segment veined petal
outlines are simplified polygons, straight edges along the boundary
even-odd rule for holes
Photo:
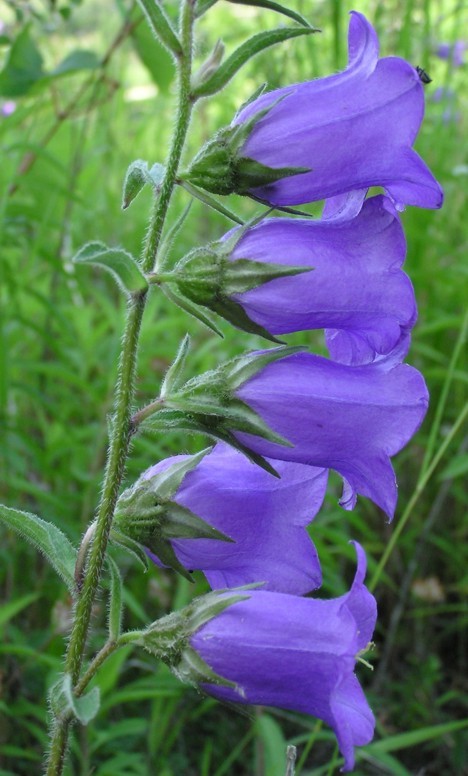
[[[231,261],[248,258],[254,261],[284,265],[310,267],[312,271],[304,274],[276,279],[233,297],[245,310],[252,320],[274,335],[315,328],[327,328],[327,342],[332,358],[344,363],[357,364],[367,363],[392,353],[401,360],[409,344],[409,333],[416,320],[417,314],[413,287],[407,275],[401,269],[406,253],[406,241],[396,211],[387,197],[380,196],[367,199],[356,218],[349,219],[338,214],[333,218],[319,221],[281,218],[267,219],[245,233],[229,257]]]
[[[365,589],[362,579],[365,563],[362,549],[357,545],[359,560],[358,570],[351,591],[340,599],[320,600],[252,590],[248,599],[232,605],[200,628],[191,638],[191,645],[216,674],[236,684],[237,690],[228,687],[205,684],[202,688],[215,697],[233,702],[273,706],[302,712],[319,717],[333,727],[348,768],[352,766],[355,746],[370,742],[373,734],[373,717],[353,672],[361,638],[359,631],[364,621],[369,632],[375,624],[376,608],[374,599]]]
[[[356,367],[345,366],[308,353],[298,353],[270,364],[242,385],[236,394],[257,412],[273,430],[289,440],[295,447],[287,448],[242,432],[235,432],[238,438],[256,452],[269,457],[332,468],[338,471],[348,483],[345,507],[352,508],[356,493],[369,497],[392,518],[397,494],[395,476],[389,459],[402,449],[419,427],[427,410],[428,396],[424,380],[418,371],[406,365],[394,366],[391,359]]]
[[[312,520],[322,504],[327,482],[327,470],[285,462],[274,462],[281,479],[278,479],[248,461],[243,455],[226,445],[219,443],[184,479],[175,496],[174,500],[232,539],[234,544],[212,539],[173,539],[171,543],[179,561],[189,570],[201,569],[213,588],[233,587],[258,582],[264,583],[264,590],[274,590],[301,595],[321,585],[321,572],[316,550],[305,528]],[[165,460],[148,470],[144,477],[149,478],[182,456]],[[154,553],[149,553],[154,562],[160,563]]]

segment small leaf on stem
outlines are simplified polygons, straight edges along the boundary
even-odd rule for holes
[[[100,241],[97,241],[89,243],[82,247],[73,260],[75,263],[96,265],[105,269],[111,273],[121,289],[127,294],[143,291],[148,287],[147,281],[139,265],[132,255],[122,249],[116,248],[110,248]]]
[[[100,705],[100,691],[98,687],[95,687],[86,694],[78,697],[73,692],[72,678],[67,672],[52,686],[49,697],[52,709],[56,718],[67,718],[71,716],[77,719],[81,724],[86,725],[97,715]]]
[[[182,46],[174,30],[170,21],[158,0],[137,0],[139,5],[144,12],[150,28],[159,39],[166,47],[170,51],[177,57],[183,54]]]
[[[74,573],[76,558],[76,550],[68,539],[59,528],[33,514],[0,505],[0,520],[10,529],[14,531],[31,543],[34,547],[42,553],[66,584],[71,594],[75,593]]]
[[[191,340],[189,335],[186,334],[180,345],[175,359],[169,368],[165,376],[161,386],[160,396],[164,399],[172,390],[176,390],[182,381],[182,376],[188,352],[189,352]]]
[[[210,78],[194,90],[194,97],[204,97],[213,94],[221,90],[232,78],[247,61],[267,48],[280,42],[306,34],[318,32],[315,28],[306,27],[296,28],[279,28],[259,33],[246,41],[226,60]]]

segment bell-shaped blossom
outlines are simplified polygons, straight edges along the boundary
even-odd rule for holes
[[[396,481],[390,458],[403,448],[420,426],[428,406],[428,394],[423,377],[417,370],[407,365],[394,365],[390,359],[359,366],[344,365],[301,351],[270,363],[240,385],[234,395],[255,411],[273,431],[293,444],[289,447],[270,441],[254,434],[235,430],[234,435],[244,445],[256,453],[271,459],[287,460],[310,465],[335,469],[344,478],[344,489],[341,504],[347,509],[354,508],[357,493],[367,496],[383,509],[389,517],[393,516],[397,495]]]
[[[190,645],[215,674],[235,684],[234,688],[208,683],[201,684],[204,690],[219,699],[244,704],[258,704],[292,710],[316,716],[331,726],[335,732],[340,750],[345,760],[345,771],[354,767],[354,747],[369,743],[373,737],[374,718],[354,671],[357,655],[365,650],[371,640],[376,618],[376,602],[364,585],[366,565],[364,550],[357,544],[358,568],[352,587],[347,594],[333,600],[318,600],[272,592],[250,591],[248,599],[232,604],[217,616],[207,622],[190,637]]]
[[[240,158],[252,159],[268,168],[306,168],[308,172],[286,176],[274,182],[250,188],[250,193],[274,205],[284,206],[305,203],[372,186],[383,186],[399,208],[409,205],[431,208],[440,208],[443,198],[442,190],[424,162],[412,148],[423,118],[424,108],[423,84],[415,67],[399,57],[379,58],[378,40],[374,29],[361,13],[352,12],[349,29],[349,59],[347,68],[338,74],[278,89],[261,96],[242,109],[233,122],[235,126],[244,125],[256,115],[260,114],[239,152]]]
[[[246,457],[227,445],[219,443],[194,469],[186,474],[173,500],[233,540],[232,543],[211,539],[172,539],[171,544],[180,563],[188,570],[202,570],[212,588],[234,587],[257,582],[264,583],[262,589],[302,595],[321,585],[321,571],[316,551],[306,529],[320,508],[324,497],[328,470],[285,462],[274,462],[281,479],[274,477],[249,461]],[[149,479],[177,461],[183,460],[184,456],[175,456],[157,464],[146,471],[142,478]],[[160,562],[155,554],[148,553],[156,563]]]
[[[417,310],[411,281],[401,268],[406,252],[404,233],[394,207],[387,197],[379,196],[368,199],[357,217],[347,220],[336,218],[325,220],[273,218],[264,220],[242,236],[229,257],[231,261],[246,259],[279,265],[308,266],[313,270],[308,273],[276,279],[231,297],[243,307],[250,319],[274,335],[324,327],[331,356],[336,361],[353,364],[365,363],[392,352],[401,360],[409,344],[409,332],[416,319]]]

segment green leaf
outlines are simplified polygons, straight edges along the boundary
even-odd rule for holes
[[[96,241],[87,244],[80,249],[73,259],[74,263],[95,265],[105,269],[111,273],[118,284],[125,293],[129,294],[145,290],[148,286],[146,279],[137,262],[132,255],[122,249],[115,248],[110,248],[101,242]]]
[[[183,372],[185,367],[186,360],[191,344],[190,336],[186,334],[180,345],[175,359],[169,368],[164,378],[161,386],[160,395],[161,398],[165,398],[172,390],[176,390],[181,385]]]
[[[267,48],[280,42],[306,34],[314,33],[318,31],[313,28],[280,28],[259,33],[255,35],[240,46],[218,69],[211,78],[197,88],[194,92],[195,97],[207,96],[219,91],[223,88],[247,61]]]
[[[198,0],[196,7],[196,13],[195,11],[196,18],[199,18],[219,0]]]
[[[39,597],[39,593],[32,593],[0,606],[0,627],[6,624],[25,608],[28,606]]]
[[[85,70],[90,70],[97,69],[100,65],[100,61],[96,54],[92,51],[86,50],[76,50],[67,55],[63,61],[53,70],[48,75],[48,77],[57,77],[66,75]]]
[[[257,717],[255,724],[258,738],[262,742],[263,767],[265,776],[285,776],[285,769],[287,744],[280,726],[272,717],[264,713]]]
[[[304,27],[313,29],[314,32],[318,32],[319,30],[311,27],[313,26],[300,14],[282,5],[271,0],[227,0],[234,4],[247,5],[269,9],[288,17],[296,21]]]
[[[54,525],[43,520],[36,515],[0,505],[0,520],[9,528],[19,534],[39,550],[46,558],[66,584],[71,594],[75,593],[74,573],[76,558],[76,550],[66,536]]]
[[[137,0],[137,1],[144,13],[150,27],[154,33],[161,41],[165,46],[177,56],[181,55],[183,52],[181,44],[159,0]]]
[[[100,702],[100,692],[99,687],[95,686],[87,694],[77,697],[73,691],[72,680],[70,674],[66,673],[52,687],[50,693],[50,702],[56,718],[68,718],[70,715],[78,719],[81,724],[86,725],[95,717],[99,710]]]
[[[107,555],[107,563],[110,574],[110,592],[108,614],[108,622],[109,640],[117,640],[121,633],[122,613],[123,606],[122,601],[122,596],[123,584],[119,569],[116,563],[110,555]]]
[[[468,728],[468,719],[463,719],[427,727],[406,732],[387,737],[381,740],[366,746],[365,752],[393,752],[420,744],[426,741],[432,741],[437,738],[462,729]]]
[[[44,76],[43,67],[43,60],[41,55],[30,35],[30,24],[24,27],[15,40],[11,48],[5,65],[0,74],[0,95],[7,97],[19,97],[28,93],[32,86]]]
[[[152,185],[157,194],[164,176],[165,170],[164,166],[158,163],[154,164],[149,170],[147,161],[137,159],[131,163],[127,171],[123,186],[122,209],[126,210],[147,183]]]
[[[134,23],[131,34],[131,38],[137,53],[141,61],[147,70],[152,80],[161,92],[167,94],[174,79],[175,71],[174,63],[172,57],[165,48],[154,36],[150,28],[146,23],[139,9],[135,5],[134,12],[130,14],[130,21]],[[151,3],[155,3],[155,0],[150,0]]]

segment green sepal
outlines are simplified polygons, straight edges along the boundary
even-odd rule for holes
[[[166,373],[161,385],[160,394],[160,398],[163,399],[180,385],[182,381],[182,377],[185,366],[186,360],[191,344],[190,336],[187,333],[180,344],[174,361],[171,365]]]
[[[309,168],[297,167],[271,168],[243,155],[242,149],[247,139],[257,123],[263,119],[287,95],[282,95],[269,106],[260,110],[244,123],[222,128],[206,143],[195,157],[187,172],[181,175],[181,179],[215,194],[227,195],[233,193],[249,195],[249,190],[274,183],[283,178],[310,172]]]
[[[49,695],[49,701],[55,717],[62,720],[73,718],[77,719],[82,725],[87,725],[97,715],[100,705],[100,691],[98,686],[94,687],[87,693],[78,697],[74,694],[71,675],[65,672],[51,688]]]
[[[205,448],[205,449],[181,461],[176,461],[168,467],[147,479],[139,478],[138,483],[147,483],[147,488],[150,492],[157,493],[159,498],[167,500],[175,496],[185,477],[190,471],[194,470],[203,459],[207,455],[211,452],[211,448]],[[133,485],[132,491],[137,488]]]
[[[123,492],[117,503],[114,522],[115,530],[148,549],[156,555],[162,563],[176,571],[192,582],[192,577],[180,563],[171,545],[171,540],[185,538],[194,539],[201,538],[232,542],[232,540],[187,508],[173,500],[187,473],[193,470],[210,450],[207,449],[182,461],[177,461],[166,469],[148,478],[141,477],[132,487]]]
[[[163,409],[157,414],[142,423],[140,430],[149,433],[157,433],[166,432],[170,429],[184,430],[190,433],[200,433],[216,440],[224,442],[245,455],[249,460],[277,478],[281,477],[271,464],[262,456],[251,449],[235,437],[227,420],[210,415],[197,415],[179,410]]]
[[[193,93],[195,97],[205,97],[220,91],[251,58],[268,48],[289,39],[319,31],[309,26],[297,28],[293,27],[289,28],[283,27],[258,33],[251,37],[238,47],[224,63],[214,72],[212,76],[198,86]]]
[[[151,29],[168,50],[178,57],[183,55],[183,48],[174,30],[170,21],[162,7],[159,0],[137,0],[137,1],[144,13]]]
[[[179,184],[194,198],[200,201],[212,209],[228,218],[230,220],[240,225],[244,224],[243,220],[236,214],[231,211],[217,200],[209,195],[208,193],[198,189],[186,180],[179,180]]]
[[[142,565],[145,572],[148,571],[149,565],[148,557],[139,543],[135,541],[125,534],[119,531],[114,525],[111,530],[109,538],[111,543],[125,550]]]
[[[310,29],[315,32],[320,32],[320,30],[316,28],[312,28],[312,25],[300,14],[271,0],[227,0],[234,4],[245,5],[263,8],[274,11],[290,18],[296,21],[303,26]]]
[[[163,165],[156,163],[149,169],[147,161],[138,159],[131,163],[128,167],[123,187],[122,202],[122,209],[126,210],[147,183],[153,186],[155,193],[158,193],[165,173],[165,169]]]
[[[275,361],[303,350],[301,346],[277,348],[260,353],[250,353],[232,360],[211,371],[190,380],[175,393],[168,397],[165,403],[166,407],[142,424],[142,430],[158,430],[172,428],[178,428],[203,433],[231,444],[268,471],[277,474],[267,461],[235,438],[234,432],[242,432],[251,434],[283,446],[292,446],[291,442],[278,434],[268,426],[259,414],[235,395],[235,390],[252,377],[259,371]]]
[[[236,167],[236,174],[237,184],[236,193],[241,194],[248,194],[251,189],[269,185],[285,178],[310,172],[310,168],[302,167],[293,167],[271,168],[249,157],[241,157],[237,160]]]
[[[148,283],[138,263],[131,254],[122,249],[114,248],[110,248],[100,241],[96,241],[89,243],[82,247],[74,257],[73,261],[78,264],[85,264],[94,265],[103,268],[111,273],[121,289],[127,294],[131,294],[141,292],[148,288]]]
[[[234,390],[240,386],[260,371],[270,364],[289,356],[308,349],[304,346],[283,346],[256,353],[248,353],[242,356],[239,356],[231,360],[224,365],[228,374],[229,389]]]
[[[184,578],[190,582],[195,583],[192,575],[180,562],[172,546],[169,541],[158,540],[160,541],[152,541],[152,547],[149,548],[159,559],[163,565],[180,574]]]
[[[211,318],[199,307],[176,291],[173,287],[165,283],[160,286],[163,292],[167,298],[183,310],[197,319],[216,334],[222,338],[224,338],[222,331],[218,328]]]
[[[249,598],[248,593],[242,588],[225,591],[215,591],[195,599],[183,609],[160,619],[153,623],[145,630],[139,633],[133,643],[141,646],[157,658],[165,662],[180,681],[195,686],[206,683],[236,688],[236,684],[215,673],[194,649],[190,643],[190,639],[202,626],[234,604]]]
[[[0,522],[4,523],[7,528],[14,531],[39,550],[66,584],[71,595],[76,594],[74,573],[77,555],[76,549],[58,527],[31,513],[18,510],[0,505]]]
[[[242,304],[232,298],[235,295],[244,293],[274,279],[296,275],[311,271],[310,267],[297,267],[253,261],[246,259],[229,260],[229,254],[244,233],[247,225],[235,233],[232,238],[224,243],[216,243],[203,249],[196,249],[175,266],[174,270],[165,278],[166,282],[174,282],[182,295],[196,304],[206,307],[224,318],[238,328],[249,333],[257,334],[275,343],[282,343],[273,334],[250,318]]]

